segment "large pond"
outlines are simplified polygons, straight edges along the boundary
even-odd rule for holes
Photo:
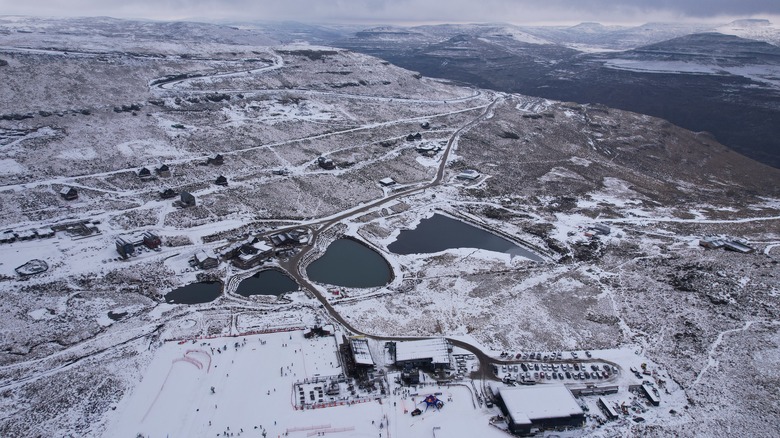
[[[218,281],[210,281],[206,282],[199,282],[190,284],[176,289],[165,295],[165,299],[167,303],[180,304],[197,304],[210,302],[219,297],[222,291],[222,283]]]
[[[236,291],[240,295],[247,297],[253,295],[270,295],[279,296],[285,293],[295,291],[299,289],[298,283],[282,272],[276,269],[265,269],[241,281]]]
[[[434,253],[449,249],[460,248],[475,248],[521,256],[536,261],[543,261],[538,255],[506,239],[461,221],[436,213],[432,217],[422,220],[414,230],[402,230],[397,239],[388,246],[388,250],[396,254]]]
[[[343,238],[334,241],[328,247],[325,254],[310,264],[306,270],[308,277],[317,282],[346,287],[366,288],[382,286],[390,282],[392,278],[392,272],[388,263],[380,254],[366,246],[352,239]]]

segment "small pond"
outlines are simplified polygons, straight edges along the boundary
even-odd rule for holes
[[[383,286],[392,280],[392,272],[388,263],[380,254],[354,239],[342,238],[331,243],[326,250],[325,254],[310,264],[306,269],[307,274],[310,279],[322,283],[346,287],[366,288]]]
[[[536,261],[543,261],[538,255],[529,250],[519,246],[508,240],[464,222],[439,214],[435,214],[431,217],[422,220],[414,230],[402,230],[396,240],[387,246],[390,252],[403,255],[421,253],[434,253],[449,249],[460,248],[475,248],[521,256]]]
[[[218,281],[207,281],[194,283],[178,288],[165,295],[165,302],[175,304],[197,304],[210,302],[219,297],[222,291],[222,283]]]
[[[285,293],[295,291],[299,289],[298,283],[282,272],[276,269],[267,269],[258,272],[251,276],[241,281],[236,291],[240,295],[247,297],[253,295],[270,295],[279,296]]]

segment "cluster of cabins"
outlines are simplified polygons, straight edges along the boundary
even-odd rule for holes
[[[55,236],[55,232],[53,228],[41,228],[41,229],[17,231],[10,230],[0,233],[0,243],[12,243],[16,241],[26,241],[33,240],[37,238],[50,238]]]
[[[750,247],[746,242],[740,240],[728,238],[722,238],[710,236],[699,240],[699,245],[708,249],[723,249],[731,251],[738,252],[745,254],[751,253],[755,251],[754,248]]]
[[[302,228],[276,233],[269,236],[267,240],[257,237],[251,237],[229,248],[221,253],[221,258],[225,260],[232,260],[232,264],[240,269],[248,269],[260,265],[272,257],[277,256],[282,256],[300,246],[308,244],[311,238],[310,231],[307,229]]]

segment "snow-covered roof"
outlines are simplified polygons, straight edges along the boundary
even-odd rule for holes
[[[194,256],[197,262],[201,263],[209,258],[213,259],[217,258],[214,255],[210,254],[205,251],[199,251]]]
[[[395,180],[393,178],[389,177],[388,177],[380,180],[379,182],[384,185],[390,185],[395,184]]]
[[[259,241],[251,245],[260,252],[265,252],[270,251],[274,248],[273,247],[268,245],[265,241]]]
[[[351,338],[350,343],[354,358],[356,364],[361,365],[368,365],[373,366],[375,364],[371,356],[367,339],[363,338]]]
[[[410,361],[426,359],[431,359],[433,363],[450,363],[449,352],[449,345],[445,338],[434,338],[425,340],[407,341],[397,342],[396,347],[396,362]]]
[[[476,179],[480,177],[480,173],[477,171],[473,169],[464,169],[457,177],[457,178],[462,179]]]
[[[507,409],[509,415],[515,424],[529,424],[536,421],[558,418],[564,418],[576,415],[582,415],[583,411],[569,390],[564,385],[541,384],[532,386],[508,387],[500,387],[499,393]]]
[[[65,195],[69,193],[72,189],[72,188],[68,186],[64,186],[60,191],[60,194]]]

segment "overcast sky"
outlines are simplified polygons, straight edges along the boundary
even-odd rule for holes
[[[108,16],[120,18],[143,18],[161,20],[195,19],[202,20],[292,20],[308,22],[379,23],[399,23],[406,24],[436,22],[500,22],[519,23],[561,22],[572,23],[587,21],[641,23],[652,21],[708,21],[734,18],[780,16],[780,0],[26,0],[0,0],[0,15],[79,16]]]

